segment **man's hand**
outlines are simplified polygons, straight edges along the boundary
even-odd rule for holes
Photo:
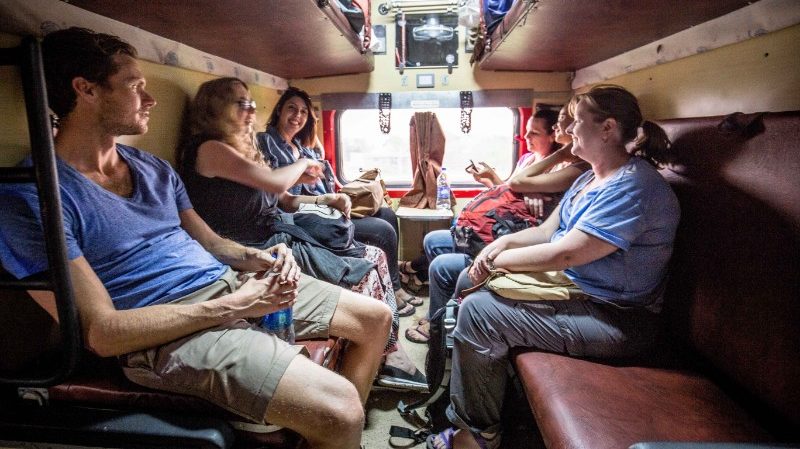
[[[278,275],[278,281],[282,283],[292,282],[296,283],[300,277],[300,269],[295,260],[290,249],[285,244],[281,243],[263,250],[259,250],[254,248],[247,248],[245,255],[245,259],[247,270],[255,272],[269,271]]]
[[[297,297],[297,282],[281,282],[277,273],[271,272],[263,272],[251,277],[232,295],[226,296],[226,301],[236,302],[235,307],[242,309],[242,315],[249,318],[262,316],[294,305]]]
[[[304,171],[300,176],[297,183],[300,184],[315,184],[318,179],[324,177],[324,166],[322,162],[308,158],[302,159],[306,161],[307,167]]]

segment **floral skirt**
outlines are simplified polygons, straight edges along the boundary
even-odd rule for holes
[[[365,258],[377,266],[368,272],[357,285],[351,286],[352,291],[381,301],[390,307],[393,314],[392,327],[390,337],[385,350],[385,353],[395,352],[399,329],[399,316],[397,310],[397,304],[385,253],[381,249],[366,244],[366,251]]]

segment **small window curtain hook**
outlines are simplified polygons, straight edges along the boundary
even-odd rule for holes
[[[385,134],[389,134],[391,127],[391,116],[392,98],[391,93],[379,93],[379,125],[381,132]]]
[[[461,109],[460,116],[460,124],[462,133],[468,134],[471,130],[471,116],[474,105],[473,95],[471,91],[460,91],[460,105]]]

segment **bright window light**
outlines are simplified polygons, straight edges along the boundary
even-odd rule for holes
[[[352,180],[359,176],[360,171],[379,167],[386,183],[395,186],[410,185],[413,179],[409,146],[410,136],[409,124],[412,115],[420,110],[406,109],[391,109],[391,131],[388,135],[381,132],[378,125],[378,110],[353,109],[340,112],[338,132],[339,170],[345,181]],[[517,111],[507,108],[473,108],[471,132],[467,134],[462,133],[460,126],[460,108],[441,108],[434,111],[445,134],[445,154],[443,165],[447,170],[451,184],[464,185],[479,185],[464,169],[473,161],[477,164],[482,160],[495,169],[501,178],[506,179],[512,172],[515,162],[515,142]]]

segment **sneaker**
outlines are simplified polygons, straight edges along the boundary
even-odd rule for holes
[[[399,391],[412,391],[422,393],[426,393],[429,391],[427,381],[425,375],[421,373],[418,369],[412,374],[391,366],[383,366],[379,372],[374,384],[376,386]]]

